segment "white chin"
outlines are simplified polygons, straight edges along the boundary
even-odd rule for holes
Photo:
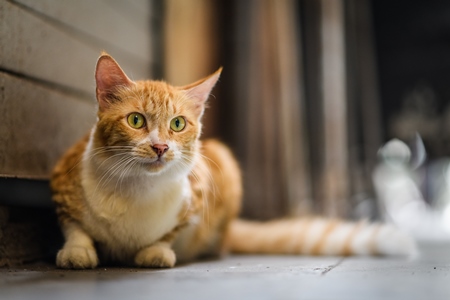
[[[143,164],[143,167],[147,172],[157,174],[166,169],[167,167],[167,163],[159,161],[155,161],[155,162]]]

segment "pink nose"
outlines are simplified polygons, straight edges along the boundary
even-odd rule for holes
[[[160,157],[169,149],[168,145],[164,144],[154,144],[152,147],[152,148],[156,154]]]

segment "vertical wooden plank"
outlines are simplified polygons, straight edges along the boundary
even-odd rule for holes
[[[362,201],[370,201],[374,193],[371,181],[372,173],[376,163],[377,152],[382,142],[382,130],[377,74],[374,49],[370,1],[366,0],[346,0],[346,35],[348,106],[349,154],[351,158],[349,162],[350,191],[354,205]],[[372,217],[375,213],[373,211],[371,216],[367,210],[363,216],[356,217]],[[367,203],[375,206],[375,203]]]
[[[278,143],[274,127],[278,125],[276,109],[272,106],[273,92],[273,82],[271,82],[271,62],[270,51],[272,46],[270,24],[268,17],[267,0],[262,1],[251,1],[245,25],[249,27],[248,46],[249,57],[245,64],[249,71],[249,77],[245,79],[246,87],[249,91],[244,119],[245,133],[242,142],[245,146],[244,175],[245,199],[244,212],[248,217],[263,219],[271,218],[281,213],[279,207],[281,195],[277,193],[275,181],[278,177],[274,176],[277,171],[273,166],[274,149]],[[274,201],[274,197],[278,197],[278,203]]]
[[[218,51],[216,38],[218,30],[215,17],[214,2],[207,0],[197,0],[187,1],[169,0],[165,2],[165,21],[164,25],[165,29],[164,46],[164,78],[170,83],[176,85],[186,85],[204,77],[212,73],[220,67],[217,56]],[[210,101],[208,111],[205,115],[204,119],[203,136],[209,136],[214,135],[214,129],[217,125],[215,116],[217,115],[215,101]]]
[[[212,13],[213,9],[212,2],[205,0],[182,1],[170,0],[165,2],[165,56],[164,60],[165,70],[165,77],[171,84],[178,85],[183,85],[188,84],[205,76],[214,71],[216,66],[212,65],[216,58],[216,52],[214,40],[214,25]]]
[[[344,29],[343,0],[321,0],[321,28],[322,62],[321,75],[322,81],[324,125],[324,166],[322,178],[323,196],[323,209],[326,215],[333,216],[341,216],[345,215],[347,210],[348,188],[348,152],[346,112],[347,107],[346,102],[346,83]]]
[[[289,208],[289,214],[294,215],[311,214],[312,205],[310,184],[308,151],[309,143],[306,137],[305,126],[303,88],[304,81],[301,71],[302,67],[301,60],[302,54],[300,37],[297,20],[298,8],[294,0],[286,0],[277,2],[272,1],[276,27],[275,42],[278,46],[277,53],[279,81],[280,133],[282,137],[280,153],[283,164],[281,170],[282,188],[286,193],[286,198]]]
[[[242,127],[239,135],[240,145],[244,145],[243,166],[245,194],[244,213],[246,217],[265,219],[283,216],[287,214],[296,215],[310,213],[310,205],[309,174],[307,164],[307,145],[304,133],[305,122],[302,108],[302,86],[303,82],[300,71],[298,40],[297,13],[294,1],[287,0],[281,1],[266,0],[262,1],[250,1],[238,8],[246,12],[239,21],[237,28],[247,28],[246,35],[241,32],[240,42],[246,46],[240,45],[238,54],[241,58],[236,81],[240,91],[237,101],[242,101],[240,117]]]
[[[376,62],[375,54],[374,37],[371,14],[370,1],[366,0],[351,1],[355,6],[355,14],[356,22],[355,26],[357,31],[356,41],[358,44],[358,72],[360,76],[360,89],[361,113],[363,122],[363,135],[365,139],[364,146],[364,154],[366,165],[366,171],[371,171],[375,165],[376,161],[376,153],[382,142],[382,129],[380,107],[380,98],[378,86]]]
[[[300,0],[301,7],[300,14],[303,27],[302,30],[304,65],[305,99],[306,109],[308,141],[310,146],[310,151],[309,155],[311,178],[312,198],[315,200],[312,202],[314,211],[321,214],[322,206],[323,188],[322,177],[324,161],[324,122],[322,96],[321,73],[321,58],[322,56],[320,28],[321,30],[321,15],[320,2],[315,0]]]
[[[360,116],[361,106],[361,95],[358,68],[358,47],[357,38],[358,40],[356,14],[358,14],[355,5],[355,1],[346,1],[346,29],[345,33],[346,45],[346,59],[347,87],[347,107],[348,119],[347,117],[348,131],[349,157],[349,176],[350,180],[349,189],[349,193],[353,196],[351,201],[355,200],[354,196],[364,192],[363,155],[364,142],[361,138],[362,128],[365,122],[361,120]]]

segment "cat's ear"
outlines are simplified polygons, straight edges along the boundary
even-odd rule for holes
[[[200,80],[194,83],[181,87],[182,90],[186,91],[187,96],[195,102],[195,112],[199,118],[202,116],[205,106],[205,104],[213,88],[217,82],[219,78],[222,71],[222,67],[215,72],[211,75]]]
[[[97,62],[95,77],[96,83],[96,95],[99,105],[99,109],[103,110],[109,107],[109,106],[114,100],[114,92],[119,88],[124,87],[128,87],[134,85],[134,82],[130,80],[114,59],[109,55],[105,53],[102,53]]]

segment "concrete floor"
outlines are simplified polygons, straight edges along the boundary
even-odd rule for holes
[[[231,256],[221,260],[200,262],[164,270],[105,268],[87,271],[71,271],[59,270],[47,265],[32,265],[20,268],[0,269],[0,299],[175,299],[207,299],[211,300],[228,299],[368,299],[450,299],[450,245],[427,245],[421,247],[421,256],[413,260],[397,258],[375,258],[357,257],[345,258],[325,257],[259,256]]]

